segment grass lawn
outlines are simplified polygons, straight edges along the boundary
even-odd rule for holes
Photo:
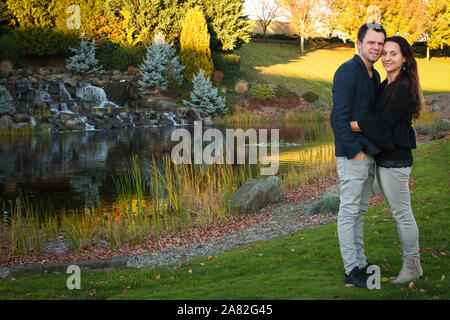
[[[249,43],[238,51],[242,62],[241,71],[257,77],[261,77],[268,80],[297,90],[306,91],[310,90],[316,93],[327,103],[332,103],[332,84],[334,73],[341,64],[353,57],[354,53],[354,48],[342,47],[316,50],[307,52],[305,56],[300,56],[298,46],[283,46],[271,44]],[[450,57],[433,57],[428,63],[425,58],[417,58],[420,80],[425,94],[429,94],[445,92],[450,92]],[[386,78],[386,74],[380,60],[374,66],[380,73],[382,79]]]
[[[449,229],[449,170],[450,138],[419,146],[415,154],[415,164],[413,170],[412,204],[420,233],[420,243],[424,278],[414,282],[413,286],[392,284],[388,282],[382,282],[380,291],[345,287],[343,283],[343,268],[339,250],[335,223],[267,241],[255,243],[223,254],[197,259],[179,266],[172,266],[155,269],[129,269],[110,272],[81,272],[81,290],[68,290],[66,286],[67,274],[35,275],[0,281],[0,299],[215,299],[435,299],[446,300],[450,298],[449,283],[449,251],[448,247]],[[395,222],[383,204],[369,210],[365,218],[364,231],[368,260],[389,272],[381,277],[396,276],[401,266],[401,250]]]

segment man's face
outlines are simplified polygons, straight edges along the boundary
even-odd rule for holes
[[[382,53],[385,37],[382,32],[377,32],[373,29],[369,29],[366,34],[364,38],[362,44],[358,39],[357,46],[360,52],[360,55],[370,62],[375,63],[380,57]]]

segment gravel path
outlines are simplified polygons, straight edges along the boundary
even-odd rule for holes
[[[144,250],[133,251],[128,257],[127,266],[133,268],[156,267],[173,264],[180,264],[197,257],[208,256],[228,251],[233,249],[242,247],[253,242],[266,240],[294,233],[303,230],[309,229],[335,221],[338,217],[335,215],[322,215],[313,217],[309,219],[302,219],[304,216],[302,212],[312,201],[305,201],[301,202],[283,202],[271,207],[267,207],[260,210],[260,214],[267,215],[267,219],[255,225],[236,232],[230,235],[212,237],[206,241],[194,243],[178,247],[174,246],[169,247],[157,252],[151,252]]]

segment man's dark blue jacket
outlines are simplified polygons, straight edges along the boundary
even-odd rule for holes
[[[364,63],[359,55],[355,55],[352,59],[346,62],[339,67],[334,76],[332,92],[333,94],[333,106],[330,118],[331,125],[335,136],[335,155],[338,157],[346,157],[350,159],[354,158],[360,151],[372,155],[378,153],[380,149],[360,133],[351,132],[350,121],[356,121],[365,117],[373,108],[376,98],[376,92]],[[380,83],[380,77],[377,71],[372,69],[378,87]]]

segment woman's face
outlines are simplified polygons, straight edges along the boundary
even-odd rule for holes
[[[389,41],[384,44],[381,60],[383,65],[387,72],[396,72],[400,71],[403,66],[403,63],[407,60],[402,54],[400,46],[398,43]]]

